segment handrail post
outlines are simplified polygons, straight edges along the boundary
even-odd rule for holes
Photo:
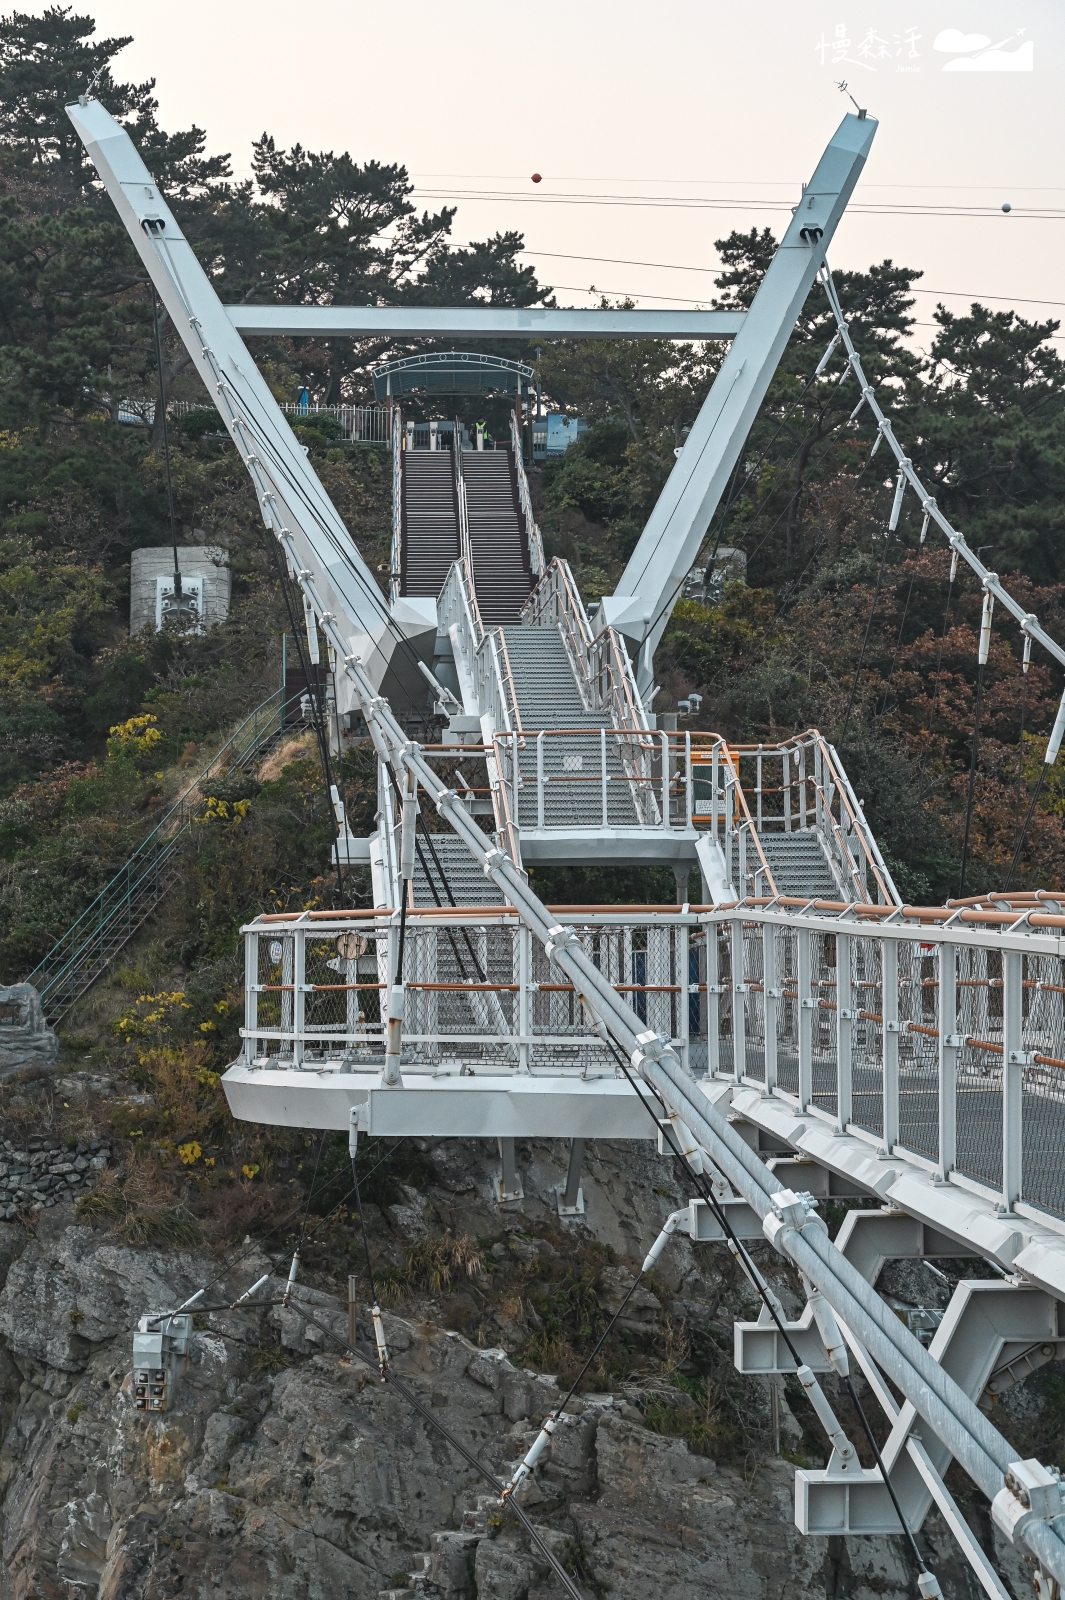
[[[544,786],[545,782],[544,769],[544,731],[540,730],[537,734],[536,756],[537,762],[537,825],[541,831],[545,825],[545,799]]]
[[[691,731],[686,729],[685,736],[685,765],[686,779],[685,783],[686,827],[694,827],[694,791],[692,763]]]
[[[720,997],[721,993],[718,933],[718,924],[709,921],[705,926],[707,1017],[707,1075],[712,1078],[718,1075],[721,1069],[720,1052]]]
[[[736,1083],[741,1082],[746,1072],[746,1031],[745,998],[747,990],[744,980],[744,938],[742,917],[736,917],[731,920],[732,936],[732,981],[733,1001],[732,1008],[733,1040],[733,1078]]]
[[[282,939],[282,950],[281,1026],[280,1031],[282,1036],[279,1042],[279,1054],[286,1054],[290,1060],[294,1060],[291,1036],[294,1024],[294,937],[287,933]],[[289,1035],[289,1050],[285,1050],[285,1034]]]
[[[1000,1208],[1008,1213],[1022,1194],[1022,1100],[1023,1078],[1023,955],[1020,951],[1004,951],[1002,955],[1003,977],[1002,1136],[1002,1192]]]
[[[837,1072],[837,1130],[845,1132],[853,1117],[852,1079],[853,1052],[853,1034],[852,935],[836,934]]]
[[[250,1065],[259,1055],[258,1039],[256,1036],[258,1004],[258,983],[259,971],[258,948],[258,934],[249,932],[245,937],[245,1042],[244,1049],[245,1057]]]
[[[939,1015],[938,1020],[939,1042],[939,1132],[938,1179],[944,1183],[956,1164],[956,1114],[957,1048],[954,1042],[957,1036],[957,948],[943,943],[939,948]]]
[[[711,835],[716,843],[718,836],[718,796],[720,757],[719,752],[720,748],[719,743],[715,742],[712,752],[711,771]]]
[[[669,828],[669,734],[664,730],[660,734],[662,747],[661,803],[662,813],[662,827]]]
[[[806,767],[806,747],[805,743],[799,746],[799,825],[801,830],[805,830],[807,826]]]
[[[532,998],[530,990],[532,962],[531,933],[523,923],[518,929],[518,1001],[517,1032],[519,1036],[518,1051],[519,1071],[525,1074],[531,1073],[531,1002]]]
[[[608,826],[607,758],[606,745],[606,729],[601,727],[600,733],[602,825],[604,831]]]
[[[777,985],[776,930],[773,922],[767,921],[763,925],[763,1008],[764,1030],[764,1093],[769,1096],[777,1084],[777,1037],[779,993]]]
[[[686,1072],[691,1073],[690,1050],[690,962],[689,958],[690,944],[688,922],[684,920],[676,927],[676,941],[675,945],[680,1008],[677,1020],[677,1033],[681,1063]]]
[[[812,988],[811,932],[807,929],[799,929],[797,934],[798,1052],[798,1097],[800,1111],[805,1111],[812,1101],[813,1088],[812,1077],[814,1009],[816,1002]]]
[[[782,790],[784,810],[784,831],[789,834],[792,832],[792,808],[791,765],[790,752],[785,748],[782,753]]]
[[[882,1126],[883,1154],[889,1157],[899,1139],[899,1090],[898,945],[893,938],[885,938],[881,942],[882,995],[881,999],[882,1029],[882,1083],[883,1105]]]
[[[295,931],[294,990],[293,1024],[294,1028],[293,1045],[293,1064],[297,1067],[303,1067],[305,1051],[306,948],[306,930],[298,927]]]

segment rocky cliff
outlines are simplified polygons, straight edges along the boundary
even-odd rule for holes
[[[224,1262],[206,1253],[131,1248],[106,1230],[76,1222],[67,1199],[36,1212],[35,1230],[0,1222],[0,1259],[8,1268],[0,1302],[0,1475],[3,1527],[1,1597],[277,1597],[281,1600],[373,1600],[385,1590],[433,1600],[535,1600],[562,1592],[542,1557],[477,1473],[377,1375],[364,1300],[357,1314],[355,1354],[345,1351],[349,1308],[327,1283],[301,1286],[301,1311],[276,1304],[288,1259],[249,1239]],[[762,1449],[737,1447],[735,1434],[718,1461],[697,1428],[671,1438],[663,1428],[662,1391],[672,1368],[634,1357],[633,1380],[580,1396],[524,1497],[527,1513],[586,1594],[685,1600],[720,1593],[741,1600],[782,1600],[823,1594],[864,1600],[913,1593],[912,1575],[895,1540],[803,1540],[792,1525],[793,1465]],[[503,1213],[490,1201],[491,1153],[471,1143],[428,1150],[432,1180],[366,1215],[380,1238],[382,1268],[438,1229],[458,1228],[484,1242],[485,1261],[516,1272],[514,1295],[468,1337],[446,1322],[464,1320],[462,1297],[431,1288],[409,1294],[385,1320],[395,1367],[434,1417],[498,1476],[520,1458],[558,1394],[556,1377],[525,1365],[516,1353],[537,1303],[530,1287],[586,1233],[617,1242],[600,1293],[623,1293],[629,1269],[678,1198],[667,1171],[652,1153],[605,1147],[590,1152],[586,1222],[562,1225],[552,1215],[559,1152],[544,1144],[522,1151],[526,1202]],[[152,1417],[135,1410],[130,1337],[140,1315],[176,1305],[206,1284],[205,1306],[229,1304],[264,1272],[270,1307],[201,1313],[168,1411]],[[679,1241],[651,1292],[630,1303],[633,1352],[707,1316],[729,1321],[735,1290],[709,1251]],[[948,1596],[977,1593],[942,1524],[930,1518],[922,1537]],[[1018,1597],[1029,1582],[1013,1552],[998,1551],[1001,1567]],[[766,1408],[763,1390],[754,1382],[746,1392],[755,1438]],[[810,1447],[785,1404],[785,1434],[796,1451]],[[967,1509],[988,1540],[986,1517],[974,1503]]]

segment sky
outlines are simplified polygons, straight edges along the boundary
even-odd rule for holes
[[[706,304],[713,294],[717,239],[734,229],[770,226],[778,233],[852,97],[880,123],[870,157],[829,256],[836,268],[862,268],[886,258],[924,271],[916,308],[918,342],[928,344],[936,301],[963,312],[970,298],[1038,320],[1065,318],[1065,9],[1058,0],[942,4],[934,0],[743,0],[569,0],[569,4],[470,6],[352,0],[182,0],[180,7],[135,0],[80,0],[105,35],[134,35],[114,68],[126,80],[156,79],[162,126],[206,128],[210,152],[230,151],[236,175],[250,175],[250,142],[266,130],[276,141],[406,164],[419,206],[459,205],[453,236],[460,244],[509,228],[523,232],[529,260],[563,305],[594,305],[594,290],[649,306]]]

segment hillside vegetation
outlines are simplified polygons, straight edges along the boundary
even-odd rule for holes
[[[170,540],[161,419],[129,424],[130,403],[150,419],[157,390],[151,288],[63,113],[63,106],[97,73],[96,93],[130,128],[224,300],[548,304],[515,231],[460,249],[449,242],[454,211],[417,214],[403,166],[256,141],[251,181],[234,182],[225,157],[206,158],[203,131],[163,132],[151,86],[116,82],[109,65],[125,41],[96,38],[92,20],[57,6],[38,19],[14,13],[0,22],[0,978],[22,979],[150,830],[236,724],[278,687],[287,612],[276,559],[244,472],[171,328],[162,327],[167,398],[192,404],[174,417],[170,437],[178,539],[227,547],[234,591],[228,622],[204,635],[129,634],[130,551]],[[980,590],[932,536],[922,545],[920,508],[908,496],[897,534],[885,531],[894,482],[886,450],[873,459],[871,423],[839,355],[815,378],[832,326],[818,290],[804,309],[702,554],[733,545],[747,552],[748,583],[728,586],[714,605],[679,601],[658,656],[659,711],[696,689],[704,698],[692,725],[746,740],[773,739],[815,724],[837,743],[905,897],[934,902],[956,891],[972,738]],[[216,1077],[237,1052],[242,973],[238,926],[261,909],[334,904],[366,892],[357,878],[340,887],[328,865],[333,822],[313,739],[284,744],[258,773],[215,783],[191,828],[179,886],[109,974],[63,1023],[63,1062],[140,1084],[152,1105],[108,1114],[136,1175],[142,1147],[176,1182],[268,1184],[301,1156],[279,1136],[233,1135]],[[916,270],[888,262],[836,278],[867,370],[889,399],[897,434],[944,509],[1054,635],[1065,639],[1065,371],[1054,340],[1058,325],[972,305],[964,314],[939,309],[927,359],[908,342]],[[544,395],[592,424],[564,458],[532,473],[548,550],[571,561],[588,602],[613,587],[714,377],[718,348],[587,342],[544,347],[539,363]],[[985,687],[969,888],[1001,886],[1063,684],[1038,651],[1023,675],[1019,629],[997,616]],[[388,567],[390,465],[379,447],[343,444],[329,418],[307,417],[296,430],[372,570]],[[255,355],[278,399],[367,402],[372,363],[405,350],[398,342],[255,340]],[[1065,869],[1065,786],[1051,773],[1028,837],[1019,881],[1057,887]],[[671,899],[672,874],[576,870],[542,886],[566,899]],[[775,244],[767,230],[720,240],[719,305],[749,306]],[[356,833],[372,828],[377,791],[368,755],[347,755],[338,774]],[[506,402],[457,402],[458,414],[506,433]],[[64,1120],[61,1106],[31,1096],[33,1116]],[[509,342],[499,352],[532,360],[535,352]]]

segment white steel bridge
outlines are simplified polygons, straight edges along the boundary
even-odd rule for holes
[[[83,98],[68,111],[241,455],[307,609],[311,655],[325,635],[336,720],[371,737],[379,758],[378,827],[369,839],[351,838],[338,797],[337,861],[371,868],[374,908],[258,917],[248,925],[244,1051],[222,1080],[234,1115],[251,1121],[389,1135],[451,1134],[500,1140],[502,1202],[520,1193],[515,1138],[568,1138],[573,1153],[560,1211],[576,1212],[583,1140],[665,1138],[684,1154],[700,1192],[684,1219],[694,1239],[767,1240],[802,1273],[810,1304],[798,1324],[784,1324],[768,1293],[760,1321],[736,1326],[736,1364],[745,1372],[798,1372],[834,1446],[828,1468],[797,1473],[796,1519],[807,1533],[900,1533],[938,1504],[989,1595],[1006,1592],[943,1482],[954,1458],[991,1500],[996,1523],[1036,1561],[1043,1600],[1065,1579],[1061,1489],[1054,1471],[1014,1457],[987,1415],[1002,1390],[1065,1349],[1065,896],[1002,895],[936,908],[904,907],[835,750],[814,730],[766,747],[657,726],[653,655],[807,294],[821,277],[840,326],[819,372],[839,343],[899,470],[891,528],[910,492],[984,583],[986,614],[997,599],[1061,665],[1065,655],[951,528],[921,484],[866,381],[825,268],[825,255],[876,131],[864,113],[845,117],[803,191],[784,239],[747,314],[222,306],[128,136],[99,103]],[[618,587],[591,623],[565,562],[546,563],[524,474],[518,418],[506,450],[463,449],[461,429],[424,451],[393,406],[393,542],[389,595],[382,594],[242,342],[262,332],[350,336],[385,330],[423,335],[711,338],[731,341],[721,369]],[[673,866],[679,898],[669,906],[545,906],[528,886],[530,864],[591,861]],[[885,1259],[944,1256],[976,1258],[927,1350],[874,1291]],[[891,1426],[878,1466],[861,1469],[815,1374],[863,1371]],[[817,1198],[871,1196],[881,1207],[851,1212],[835,1245],[817,1215]],[[416,741],[394,708],[414,706],[441,719],[439,743]],[[705,886],[705,904],[687,901],[692,868]],[[1046,753],[1056,759],[1065,711]]]

